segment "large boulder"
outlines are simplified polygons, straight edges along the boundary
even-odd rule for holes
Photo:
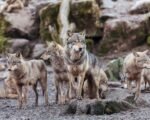
[[[58,25],[57,19],[59,11],[60,3],[50,3],[44,7],[39,11],[40,21],[40,37],[44,40],[50,41],[56,39],[54,40],[58,42],[59,41],[58,39],[59,27],[59,23]],[[51,34],[49,29],[54,29],[56,33],[55,37],[53,34]]]
[[[140,1],[134,0],[101,0],[101,4],[102,3],[100,7],[101,9],[101,14],[100,18],[101,26],[103,30],[103,35],[101,41],[99,42],[97,52],[101,55],[105,53],[109,53],[109,51],[114,52],[119,52],[129,50],[133,48],[146,43],[146,38],[148,43],[149,43],[149,40],[147,36],[149,36],[150,32],[149,27],[148,27],[150,24],[149,18],[150,16],[148,12],[149,12],[149,8],[148,10],[149,4],[149,0],[138,0]]]
[[[8,51],[11,53],[15,53],[19,51],[21,52],[24,57],[29,57],[32,50],[32,46],[29,41],[30,40],[24,39],[11,39],[9,40],[8,41],[8,45],[11,47],[8,47]]]
[[[32,52],[32,56],[30,57],[35,58],[40,58],[43,53],[45,52],[46,48],[45,44],[44,44],[39,43],[35,45]]]
[[[7,26],[7,31],[5,31],[5,35],[6,37],[17,38],[23,38],[31,40],[35,40],[35,39],[39,38],[39,17],[38,13],[41,8],[46,4],[48,4],[49,1],[48,0],[44,1],[34,0],[30,0],[29,4],[27,6],[22,9],[16,10],[10,13],[7,13],[5,10],[3,13],[3,19],[8,22],[10,26],[8,28]]]
[[[149,28],[146,27],[149,25],[149,15],[141,15],[140,17],[138,16],[131,16],[130,18],[126,18],[122,17],[123,18],[114,19],[106,21],[105,25],[104,26],[104,33],[103,38],[100,45],[100,49],[99,47],[101,53],[106,53],[110,51],[110,50],[119,51],[117,52],[122,51],[129,50],[132,48],[142,44],[145,42],[147,35],[149,31]]]
[[[69,26],[72,27],[73,27],[75,31],[79,31],[86,30],[87,36],[100,36],[100,29],[99,17],[100,15],[99,10],[100,12],[99,7],[95,0],[82,0],[78,1],[76,0],[72,0],[70,6],[70,13],[68,18],[71,25]],[[60,32],[61,26],[58,19],[61,2],[56,2],[58,3],[50,3],[46,6],[41,9],[39,13],[40,17],[40,35],[43,40],[49,40],[49,41],[53,40],[59,42],[61,42],[59,38],[59,34]]]
[[[69,104],[64,113],[65,114],[83,114],[98,115],[111,114],[116,113],[130,109],[132,109],[136,107],[135,105],[135,101],[134,103],[133,100],[134,97],[127,92],[127,90],[119,88],[110,88],[109,93],[108,91],[106,99],[102,100],[98,100],[94,99],[93,100],[89,99],[85,99],[81,101],[77,100],[72,100]]]

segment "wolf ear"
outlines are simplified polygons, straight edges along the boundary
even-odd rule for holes
[[[139,57],[139,54],[137,52],[133,52],[133,54],[135,57]]]
[[[149,50],[146,50],[142,53],[147,54],[148,54]]]
[[[56,47],[57,43],[54,41],[52,41],[53,47]]]
[[[67,33],[67,34],[70,38],[73,34],[72,31],[68,30]]]
[[[86,31],[84,30],[81,32],[80,33],[81,35],[85,37],[86,33]]]
[[[21,58],[22,58],[22,55],[20,51],[19,51],[17,52],[16,53],[16,57]]]

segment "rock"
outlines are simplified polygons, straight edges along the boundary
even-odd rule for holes
[[[150,12],[150,0],[140,0],[136,1],[136,2],[131,8],[129,11],[131,14],[142,14]]]
[[[76,32],[77,31],[82,32],[80,31],[86,30],[87,36],[102,36],[98,33],[100,33],[100,27],[99,18],[100,14],[99,11],[99,7],[97,3],[93,0],[84,0],[76,1],[78,0],[73,0],[71,1],[70,10],[70,14],[68,18],[70,23],[72,27],[70,28],[74,28]],[[46,6],[40,10],[39,14],[40,18],[40,35],[43,40],[49,40],[49,41],[53,40],[58,42],[61,43],[61,42],[59,39],[59,34],[61,27],[58,18],[60,7],[61,2],[56,2],[58,3],[50,3]],[[55,31],[53,32],[50,31]]]
[[[40,58],[43,53],[45,52],[46,48],[47,47],[43,44],[36,44],[33,50],[32,54],[32,58]]]
[[[47,0],[43,1],[35,0],[31,0],[29,3],[29,5],[20,10],[15,11],[11,13],[4,12],[3,15],[3,19],[9,23],[9,27],[8,25],[6,32],[5,30],[5,35],[6,37],[17,38],[25,38],[31,40],[37,39],[39,36],[39,17],[38,13],[39,11],[44,5],[49,3],[49,1]]]
[[[6,20],[5,20],[3,15],[0,15],[0,52],[1,52],[5,51],[7,44],[7,38],[5,37],[5,33],[10,25]]]
[[[146,38],[149,34],[150,33],[150,29],[147,27],[150,25],[150,21],[148,20],[150,16],[148,12],[147,14],[148,11],[145,12],[141,14],[140,8],[145,7],[143,3],[147,3],[146,7],[147,5],[148,7],[149,0],[138,0],[140,1],[132,0],[107,0],[101,0],[102,3],[100,7],[101,8],[100,11],[101,14],[100,18],[101,28],[103,32],[103,35],[100,42],[96,44],[98,44],[97,51],[99,56],[107,53],[109,53],[109,51],[118,53],[119,52],[126,51],[145,43],[146,42]],[[139,8],[136,14],[129,14],[133,12],[130,12],[131,8]],[[139,14],[138,12],[139,10]]]
[[[51,41],[52,40],[55,38],[56,38],[55,41],[59,41],[58,38],[59,25],[57,21],[57,19],[59,11],[60,3],[49,3],[48,5],[44,7],[39,11],[40,21],[40,35],[43,40]],[[50,33],[49,28],[49,27],[55,30],[56,32],[56,37],[52,37],[54,36]]]
[[[10,39],[12,40],[8,40],[8,42],[11,47],[9,48],[8,49],[9,52],[14,53],[18,52],[19,50],[23,55],[25,57],[29,57],[31,50],[31,46],[29,41],[25,39]]]
[[[7,37],[18,38],[34,39],[36,39],[38,36],[38,28],[39,26],[37,24],[37,19],[36,12],[35,14],[32,10],[25,8],[21,10],[16,13],[6,13],[5,12],[4,17],[7,22],[9,22],[10,25],[5,34]]]
[[[148,36],[147,39],[147,44],[150,45],[150,36]]]
[[[120,52],[121,51],[130,50],[130,49],[139,45],[140,45],[145,42],[146,35],[149,30],[147,30],[148,21],[148,17],[147,15],[143,15],[143,16],[135,16],[127,19],[122,17],[122,18],[115,19],[109,20],[105,23],[104,30],[104,35],[102,40],[100,44],[99,51],[99,52],[104,53],[108,53],[108,51],[112,50]]]
[[[100,33],[100,23],[99,19],[100,15],[100,9],[98,5],[95,1],[96,0],[82,0],[78,1],[76,0],[72,0],[70,14],[69,18],[70,22],[70,23],[74,23],[76,27],[75,31],[80,31],[78,32],[85,30],[86,32],[86,36],[91,36],[89,37],[98,36],[102,36],[98,33]]]
[[[69,104],[64,113],[65,114],[85,114],[96,115],[111,114],[116,113],[130,109],[136,108],[135,107],[135,102],[131,102],[131,101],[127,99],[130,97],[130,99],[134,99],[135,98],[131,96],[133,95],[128,94],[128,93],[125,89],[117,88],[110,88],[109,92],[106,98],[107,99],[102,100],[98,100],[94,99],[93,100],[89,99],[83,99],[82,101],[76,100],[72,100]]]
[[[107,75],[107,77],[110,79],[108,80],[116,81],[121,79],[121,76],[120,75],[122,70],[123,62],[123,58],[120,58],[112,60],[106,65],[106,70],[105,71]]]

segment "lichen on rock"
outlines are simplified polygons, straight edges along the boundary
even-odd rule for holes
[[[10,23],[6,21],[3,15],[1,13],[0,18],[0,52],[2,52],[6,49],[7,43],[7,37],[6,39],[5,34],[7,30],[10,25]]]

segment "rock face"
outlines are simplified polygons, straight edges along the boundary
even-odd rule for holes
[[[99,18],[100,15],[99,12],[100,11],[98,5],[94,0],[82,0],[80,1],[72,0],[70,6],[70,13],[68,18],[70,23],[74,29],[74,30],[80,32],[78,31],[86,30],[87,34],[87,36],[99,36],[100,27]],[[50,4],[40,10],[39,15],[40,13],[40,34],[42,39],[45,40],[50,40],[48,41],[54,40],[60,42],[59,39],[59,34],[61,27],[58,18],[60,7],[61,2],[56,3]],[[54,31],[52,32],[49,31]]]
[[[150,23],[149,19],[150,15],[149,7],[150,1],[148,0],[138,0],[140,1],[134,0],[71,0],[70,5],[70,12],[68,18],[69,24],[70,29],[72,29],[77,32],[86,31],[87,45],[89,50],[93,52],[93,51],[99,55],[106,53],[113,52],[117,52],[129,50],[135,47],[145,43],[149,43],[150,28],[149,27]],[[28,6],[16,12],[10,13],[6,13],[6,12],[2,15],[0,15],[0,32],[1,30],[0,37],[0,52],[2,52],[7,42],[7,37],[12,38],[26,39],[30,41],[32,40],[51,41],[53,40],[62,43],[60,39],[60,35],[62,26],[59,20],[59,15],[60,11],[61,1],[57,1],[53,2],[48,0],[31,0]]]
[[[132,102],[133,96],[127,93],[127,90],[119,88],[110,88],[109,92],[106,94],[108,94],[106,98],[107,99],[101,100],[95,100],[85,99],[81,101],[76,100],[72,100],[69,104],[64,113],[67,114],[85,114],[96,115],[111,114],[116,113],[130,109],[136,108],[135,107],[135,105],[133,101]],[[129,99],[130,97],[130,101]]]
[[[20,51],[23,55],[25,57],[29,57],[30,53],[32,50],[31,48],[33,47],[31,46],[29,41],[25,39],[10,39],[12,40],[8,40],[9,47],[10,46],[12,46],[8,48],[8,50],[10,53],[14,53]]]
[[[39,28],[38,23],[39,25],[38,21],[38,17],[36,11],[37,11],[36,9],[38,8],[31,9],[30,7],[27,7],[23,8],[23,9],[16,12],[10,13],[4,13],[4,17],[5,19],[10,25],[6,32],[5,31],[5,35],[8,37],[15,38],[24,38],[29,39],[33,40],[31,39],[36,39],[38,36],[38,32]]]
[[[43,44],[36,44],[34,47],[32,54],[32,58],[40,58],[41,56],[45,51],[46,50],[46,46]]]
[[[100,21],[102,22],[103,30],[103,35],[102,40],[99,47],[99,52],[102,53],[108,53],[110,50],[112,53],[112,50],[116,52],[122,51],[129,50],[132,48],[142,44],[145,43],[147,37],[149,33],[149,28],[146,27],[149,26],[149,19],[150,15],[147,13],[139,14],[143,12],[139,11],[142,9],[147,9],[147,6],[145,6],[145,4],[147,5],[148,3],[150,1],[146,0],[142,1],[143,2],[138,2],[135,0],[119,0],[115,1],[111,0],[102,0],[101,10],[101,14]],[[137,13],[136,15],[132,14],[129,14],[133,12],[133,13]]]

